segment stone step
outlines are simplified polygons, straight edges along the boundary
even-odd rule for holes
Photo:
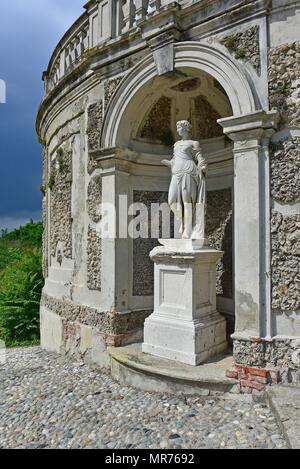
[[[132,386],[146,391],[159,392],[165,392],[178,395],[186,394],[193,395],[209,395],[210,393],[239,392],[235,379],[226,377],[226,370],[233,366],[233,358],[230,350],[220,355],[216,356],[197,366],[189,365],[143,353],[141,343],[137,343],[121,347],[108,347],[108,353],[112,356],[111,367],[112,376],[121,384]]]

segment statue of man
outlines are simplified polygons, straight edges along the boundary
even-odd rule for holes
[[[202,239],[205,238],[204,220],[206,204],[206,177],[208,169],[207,161],[202,155],[199,142],[191,139],[190,134],[192,127],[188,120],[177,121],[177,132],[183,138],[174,144],[174,154],[172,160],[164,160],[161,162],[171,168],[172,176],[169,192],[169,197],[168,201],[171,209],[181,224],[180,232],[182,233],[182,238]]]

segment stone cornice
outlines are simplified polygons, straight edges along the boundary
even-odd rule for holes
[[[267,131],[270,135],[270,130],[275,130],[279,120],[279,116],[278,112],[274,110],[267,112],[260,110],[252,113],[240,116],[219,119],[218,122],[223,128],[225,134],[235,141],[260,139]]]

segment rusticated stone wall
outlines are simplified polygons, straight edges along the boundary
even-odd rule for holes
[[[221,117],[218,112],[214,109],[205,97],[200,95],[194,99],[192,114],[193,135],[196,140],[206,139],[221,136],[223,135],[223,130],[221,126],[217,123],[217,119],[220,119]]]
[[[227,36],[221,41],[227,48],[230,52],[234,53],[236,59],[244,59],[249,61],[252,65],[258,74],[260,73],[260,60],[259,37],[259,26],[254,26],[246,30]]]
[[[93,159],[90,153],[91,151],[96,150],[100,148],[100,142],[103,122],[108,105],[113,96],[115,92],[117,87],[121,81],[124,75],[112,79],[106,80],[104,84],[104,98],[97,102],[90,105],[87,110],[87,126],[88,148],[89,152],[87,168],[88,174],[92,174],[93,172],[98,166],[97,162]]]
[[[59,316],[68,322],[75,322],[83,325],[95,327],[103,334],[125,334],[128,332],[142,328],[145,320],[152,311],[142,311],[125,313],[119,314],[114,312],[104,311],[84,305],[80,305],[71,301],[54,298],[44,293],[41,300],[41,305]]]
[[[269,91],[270,107],[275,108],[280,112],[281,118],[280,126],[284,127],[285,125],[296,126],[300,124],[300,115],[299,111],[300,97],[300,69],[299,65],[300,51],[300,41],[283,45],[269,49],[268,59],[269,59],[268,75],[269,79]]]
[[[51,162],[51,170],[48,184],[50,187],[50,214],[51,218],[50,227],[50,247],[51,254],[54,258],[56,254],[57,245],[59,241],[63,244],[63,254],[65,258],[72,259],[72,217],[71,208],[72,186],[72,151],[64,151],[60,154],[58,150],[55,157]]]
[[[300,214],[296,215],[284,216],[274,210],[272,211],[271,226],[272,252],[272,307],[274,310],[289,311],[294,311],[300,308],[300,273],[299,269],[300,265]]]
[[[102,186],[102,177],[98,175],[91,178],[87,192],[87,209],[91,222],[88,227],[87,244],[87,285],[90,290],[96,290],[101,291],[101,274],[102,252],[102,241],[100,235],[96,232],[95,224],[101,220],[101,216]]]
[[[97,103],[91,104],[88,108],[88,123],[87,127],[88,143],[89,150],[94,150],[99,148],[99,144],[101,128],[103,119],[103,106],[102,101]]]
[[[105,83],[104,87],[105,93],[104,104],[105,112],[106,112],[108,105],[114,94],[118,86],[123,78],[123,75],[113,79],[107,80]]]
[[[154,296],[154,265],[149,256],[150,251],[159,244],[158,240],[151,237],[151,222],[150,218],[151,210],[151,204],[156,203],[160,204],[168,202],[168,192],[136,191],[134,191],[133,203],[142,203],[148,208],[148,233],[149,239],[142,238],[134,239],[133,242],[133,296]],[[173,235],[173,230],[174,222],[171,220],[171,238]]]
[[[96,290],[101,291],[101,272],[102,250],[102,242],[101,238],[95,229],[89,225],[88,229],[87,244],[87,287],[91,290]]]
[[[162,96],[152,108],[149,113],[146,119],[140,132],[140,137],[150,140],[161,140],[170,132],[171,124],[171,109],[172,99]]]
[[[87,193],[87,206],[88,214],[94,223],[98,223],[101,219],[101,211],[100,207],[102,199],[102,178],[100,175],[92,178],[89,183]]]
[[[217,264],[217,281],[216,288],[217,294],[229,298],[233,298],[233,277],[232,246],[233,213],[232,204],[232,198],[231,189],[223,189],[225,190],[209,191],[207,195],[206,233],[210,243],[213,247],[224,252],[224,256]]]
[[[89,153],[87,165],[87,170],[90,175],[97,167],[97,163],[91,158],[90,151],[98,149],[100,145],[100,141],[101,131],[103,120],[103,105],[102,101],[89,105],[87,112],[87,127],[88,147]]]
[[[283,203],[291,203],[296,201],[300,196],[300,137],[290,137],[271,146],[270,160],[271,180],[271,196],[273,200]]]
[[[290,136],[270,145],[270,171],[271,175],[270,190],[271,196],[274,202],[284,209],[271,210],[271,230],[272,252],[271,266],[272,270],[272,308],[275,313],[296,311],[300,309],[300,214],[289,213],[291,205],[300,201],[300,137]],[[300,114],[299,110],[300,98],[300,70],[299,66],[300,50],[300,42],[298,41],[269,49],[269,90],[270,108],[276,108],[280,113],[279,129],[295,128],[300,126]]]
[[[275,369],[279,371],[279,381],[286,382],[300,382],[300,346],[299,339],[287,339],[268,341],[260,339],[259,341],[255,340],[245,341],[247,340],[234,340],[233,350],[234,362],[241,365],[254,366],[263,369]]]

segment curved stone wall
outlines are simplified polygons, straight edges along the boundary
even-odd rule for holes
[[[43,163],[44,258],[43,265],[45,284],[41,308],[42,345],[49,350],[80,355],[103,366],[109,366],[106,344],[118,345],[143,339],[143,322],[153,307],[152,267],[148,255],[157,239],[126,239],[120,219],[116,222],[117,236],[112,239],[101,238],[98,227],[106,214],[100,210],[101,203],[113,206],[118,217],[122,207],[146,198],[146,204],[165,201],[169,183],[169,172],[160,163],[161,159],[171,155],[177,120],[189,119],[193,122],[195,135],[209,161],[207,234],[213,245],[226,252],[218,267],[217,290],[224,313],[234,315],[235,288],[234,267],[237,254],[233,240],[236,229],[235,210],[239,205],[234,189],[235,163],[248,148],[261,148],[265,144],[258,139],[235,142],[224,136],[219,120],[226,121],[233,114],[244,126],[249,115],[252,127],[265,125],[260,116],[275,105],[281,114],[280,132],[288,128],[298,128],[298,76],[294,66],[300,44],[294,40],[271,47],[268,43],[270,4],[261,0],[241,5],[239,1],[227,2],[154,1],[144,2],[129,0],[119,2],[90,0],[85,6],[85,12],[66,33],[55,49],[47,70],[44,74],[45,94],[38,112],[36,126],[39,139],[44,148]],[[270,175],[272,250],[272,258],[265,270],[271,273],[272,307],[279,319],[270,319],[274,335],[284,333],[282,311],[296,324],[294,336],[298,334],[298,309],[296,280],[298,215],[285,208],[298,203],[299,186],[297,176],[299,134],[293,132],[279,142],[276,138],[270,148],[270,171],[261,175],[264,184]]]

